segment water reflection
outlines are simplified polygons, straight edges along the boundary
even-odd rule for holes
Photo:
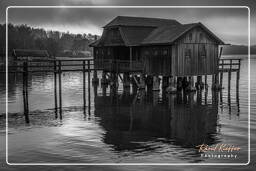
[[[218,141],[216,137],[217,131],[218,115],[218,97],[213,96],[213,104],[202,104],[202,93],[191,93],[187,94],[183,93],[174,94],[165,94],[164,100],[159,97],[159,92],[150,92],[140,91],[135,94],[130,94],[126,92],[119,94],[112,94],[108,95],[104,94],[101,96],[95,96],[95,117],[101,118],[99,124],[103,127],[106,132],[103,139],[104,143],[111,145],[115,151],[123,152],[127,150],[135,152],[150,151],[160,147],[151,142],[160,142],[166,145],[177,145],[184,148],[189,148],[196,153],[195,147],[200,144],[204,143],[210,145],[215,143]]]

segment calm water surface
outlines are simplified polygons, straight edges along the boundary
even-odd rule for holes
[[[87,89],[86,109],[83,108],[83,97],[82,74],[78,72],[74,73],[64,73],[62,85],[63,111],[63,121],[55,117],[53,85],[53,74],[34,74],[29,76],[29,98],[30,124],[25,124],[23,113],[22,90],[22,75],[9,74],[9,81],[8,117],[9,125],[9,163],[16,163],[101,163],[209,163],[213,162],[220,163],[246,163],[248,159],[248,60],[242,60],[239,91],[237,94],[235,81],[236,73],[232,74],[231,96],[228,96],[227,85],[227,74],[224,74],[224,90],[220,93],[214,93],[210,90],[197,93],[166,95],[161,92],[143,92],[135,93],[124,91],[120,82],[118,93],[110,93],[109,87],[91,87],[91,93]],[[208,158],[202,157],[196,146],[204,143],[209,145],[222,144],[232,144],[241,148],[237,153],[237,158],[228,159]],[[4,76],[1,74],[0,91],[1,155],[1,163],[4,159],[5,147],[5,89]],[[255,132],[256,92],[256,80],[253,74],[256,70],[256,59],[251,59],[251,130]],[[255,159],[255,139],[252,135],[252,158]],[[135,169],[127,167],[123,169],[131,170]],[[111,166],[110,170],[119,168]],[[208,83],[211,83],[211,78],[208,78]],[[183,166],[182,168],[190,168]]]

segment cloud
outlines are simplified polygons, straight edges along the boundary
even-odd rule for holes
[[[95,9],[81,8],[70,9],[66,8],[49,8],[51,9],[42,8],[40,9],[9,9],[9,20],[16,24],[22,24],[24,23],[36,27],[43,27],[47,29],[54,29],[62,31],[68,31],[76,33],[86,33],[90,32],[96,34],[101,34],[103,26],[112,19],[118,15],[124,15],[148,17],[168,18],[175,19],[182,23],[201,22],[225,41],[232,43],[238,43],[243,44],[247,42],[246,38],[247,22],[247,9],[215,9],[183,9],[178,8],[166,9],[109,9],[99,8]],[[156,5],[156,1],[160,6],[164,4],[171,5],[184,5],[185,1],[184,0],[174,1],[165,1],[159,0],[157,1],[133,0],[122,2],[124,1],[110,0],[75,0],[71,1],[65,0],[46,0],[42,1],[36,0],[32,1],[24,0],[17,1],[13,0],[5,1],[0,8],[10,5],[62,5],[118,5],[142,5],[140,4]],[[214,2],[210,0],[198,0],[193,1],[194,5],[206,3],[210,5],[214,5]],[[222,0],[222,4],[227,5],[232,1],[229,0]],[[236,5],[240,2],[240,6],[242,1],[237,0]],[[1,17],[0,20],[4,21]],[[221,3],[217,4],[221,5]]]

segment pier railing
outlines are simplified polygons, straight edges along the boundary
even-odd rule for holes
[[[105,59],[103,60],[94,60],[95,62],[95,68],[98,68],[104,70],[112,71],[127,72],[131,72],[142,71],[143,67],[143,63],[139,61],[130,61],[132,62],[125,60],[117,60]]]
[[[231,72],[229,71],[234,72],[240,70],[241,60],[242,59],[220,59],[219,62],[219,72]]]

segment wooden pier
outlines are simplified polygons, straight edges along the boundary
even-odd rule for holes
[[[98,62],[92,59],[63,59],[61,60],[41,60],[25,61],[17,63],[17,65],[8,66],[8,73],[22,73],[23,77],[23,93],[24,111],[25,121],[29,124],[29,118],[28,89],[28,75],[31,73],[40,72],[44,73],[49,72],[54,74],[54,93],[55,117],[62,119],[62,73],[67,72],[83,72],[83,101],[84,113],[86,113],[86,74],[87,76],[88,104],[90,103],[90,91],[92,83],[91,72],[95,72],[94,76],[98,77],[97,72],[102,70],[102,81],[106,75],[111,82],[117,82],[119,78],[123,82],[124,88],[131,85],[135,86],[135,91],[141,87],[137,86],[141,84],[141,77],[145,77],[140,69],[140,63],[135,64],[131,67],[126,63],[122,61],[112,61],[113,66],[109,60],[109,70],[105,70],[107,66],[95,68],[94,62]],[[241,59],[219,59],[219,69],[217,75],[212,75],[213,79],[213,85],[217,82],[222,87],[219,89],[212,89],[215,90],[221,90],[223,85],[223,74],[228,72],[228,93],[230,98],[230,93],[231,79],[232,73],[236,72],[236,88],[238,93],[239,86],[240,72]],[[180,77],[173,77],[172,80],[176,83],[176,87],[180,86],[177,81],[178,81]],[[146,82],[147,91],[153,91],[148,87],[152,88],[150,84]],[[127,68],[127,72],[123,73],[124,74],[119,73],[119,69],[123,70]],[[202,76],[197,76],[197,83],[202,81]],[[205,86],[207,83],[207,79],[208,75],[204,75],[205,81]],[[188,76],[186,77],[182,77],[182,79],[186,78],[191,81],[192,77]],[[110,84],[112,83],[106,82],[101,82],[101,84]],[[66,62],[77,62],[72,64]],[[162,79],[162,86],[164,83],[164,79]],[[0,71],[1,73],[6,72],[4,71]],[[117,75],[114,78],[113,75]],[[123,80],[128,80],[126,82]],[[89,105],[88,106],[89,110],[90,110]],[[132,68],[132,70],[128,70]],[[197,90],[200,91],[201,89]],[[166,93],[165,91],[162,92]]]

